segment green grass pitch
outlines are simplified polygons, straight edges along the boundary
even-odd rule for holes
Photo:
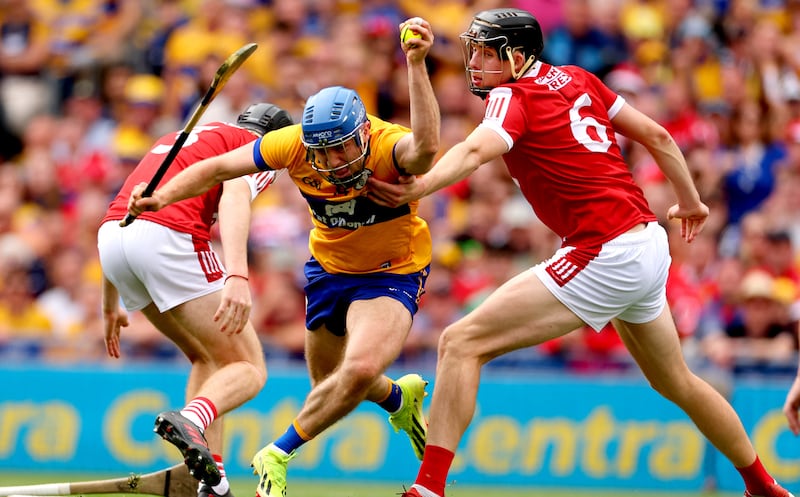
[[[666,489],[661,491],[615,490],[599,490],[556,488],[508,487],[502,486],[463,486],[456,483],[447,487],[447,497],[640,497],[741,497],[742,493],[684,492],[677,492]],[[302,480],[289,478],[286,497],[398,497],[402,490],[401,484],[363,482],[323,481]],[[33,473],[5,472],[0,468],[0,486],[71,482],[123,477],[127,475],[113,474],[55,473],[39,472]],[[235,477],[231,479],[233,494],[237,497],[254,497],[256,481],[255,476],[251,478],[245,477]]]

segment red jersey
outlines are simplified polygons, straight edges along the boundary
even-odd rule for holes
[[[203,159],[223,154],[255,140],[257,136],[245,129],[229,123],[214,122],[195,127],[166,173],[160,183],[164,184],[181,171]],[[223,185],[218,184],[204,194],[174,203],[156,212],[143,212],[138,218],[157,223],[183,233],[192,234],[197,240],[210,241],[211,226],[215,221]],[[142,182],[149,182],[181,132],[176,132],[161,137],[128,177],[119,192],[111,203],[102,222],[122,219],[126,216],[128,203],[133,187]],[[250,184],[252,199],[274,180],[275,171],[256,173],[245,178]]]
[[[624,99],[605,86],[596,76],[577,66],[553,66],[538,61],[528,73],[519,80],[496,87],[487,95],[485,116],[480,126],[492,128],[508,143],[509,150],[503,157],[510,173],[542,222],[561,237],[564,246],[595,248],[629,230],[637,224],[656,220],[641,189],[636,184],[623,158],[610,119],[624,106]]]

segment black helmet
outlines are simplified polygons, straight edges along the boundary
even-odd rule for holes
[[[469,58],[473,52],[474,45],[480,45],[494,48],[501,60],[511,60],[511,54],[516,50],[522,51],[527,61],[521,70],[513,73],[513,78],[518,79],[542,53],[544,44],[542,31],[538,21],[532,14],[524,10],[515,8],[499,8],[482,11],[475,15],[468,30],[459,36],[464,44],[465,64],[469,73]],[[474,88],[470,81],[470,90],[480,96],[485,96],[492,88]]]
[[[251,105],[237,117],[237,125],[255,132],[262,136],[269,132],[294,124],[293,120],[287,111],[271,103],[257,103]]]

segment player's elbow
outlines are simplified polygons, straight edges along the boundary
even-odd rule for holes
[[[212,185],[220,184],[234,177],[229,174],[227,170],[223,169],[216,169],[211,172],[210,177],[210,181],[206,182]]]
[[[646,148],[655,149],[662,149],[670,147],[674,144],[674,139],[668,131],[664,127],[657,123],[653,122],[652,124],[644,129],[642,137],[640,141],[648,147]]]
[[[419,163],[423,173],[428,171],[433,165],[435,159],[439,151],[439,137],[437,132],[431,136],[417,144],[416,150],[417,162]]]
[[[429,171],[433,166],[436,155],[435,149],[434,151],[421,154],[418,157],[416,171],[412,174],[423,174]]]
[[[402,169],[406,174],[419,175],[427,173],[433,166],[436,155],[436,150],[431,151],[415,150],[414,157],[403,164]]]
[[[417,145],[417,154],[422,158],[428,159],[432,162],[438,152],[440,147],[439,133],[433,133],[420,143]]]
[[[468,140],[457,146],[460,150],[460,154],[464,157],[461,161],[462,167],[468,170],[470,174],[480,167],[482,164],[487,163],[495,158],[492,156],[483,156],[485,155],[478,144]]]

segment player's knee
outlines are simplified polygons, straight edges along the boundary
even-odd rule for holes
[[[486,334],[480,328],[473,324],[469,324],[462,321],[449,326],[444,331],[440,337],[438,345],[438,360],[440,364],[454,364],[458,365],[471,364],[476,367],[480,367],[496,356],[500,355],[501,351],[495,349],[495,344],[490,340],[485,339]]]
[[[466,336],[466,330],[462,328],[451,325],[446,328],[440,336],[438,344],[438,350],[439,360],[461,360],[470,355],[470,351],[467,345]]]
[[[691,376],[682,377],[676,376],[657,377],[652,375],[647,378],[650,385],[655,391],[668,400],[679,405],[683,405],[686,399],[693,396],[688,393],[696,391],[694,380]]]
[[[265,385],[268,378],[268,372],[264,363],[256,365],[251,363],[253,367],[256,380],[258,386],[258,390],[261,390]]]
[[[255,392],[254,392],[253,396],[259,392],[265,385],[268,377],[268,373],[264,362],[255,363],[251,362],[246,362],[247,365],[250,371],[250,373],[253,379]]]
[[[356,360],[345,361],[340,370],[342,377],[341,383],[353,392],[357,392],[366,391],[376,378],[383,374],[383,369],[377,362],[366,359]]]
[[[225,368],[232,372],[236,375],[238,388],[240,392],[250,398],[254,397],[264,388],[267,378],[267,371],[263,362],[261,363],[244,360],[240,360],[226,365]]]

